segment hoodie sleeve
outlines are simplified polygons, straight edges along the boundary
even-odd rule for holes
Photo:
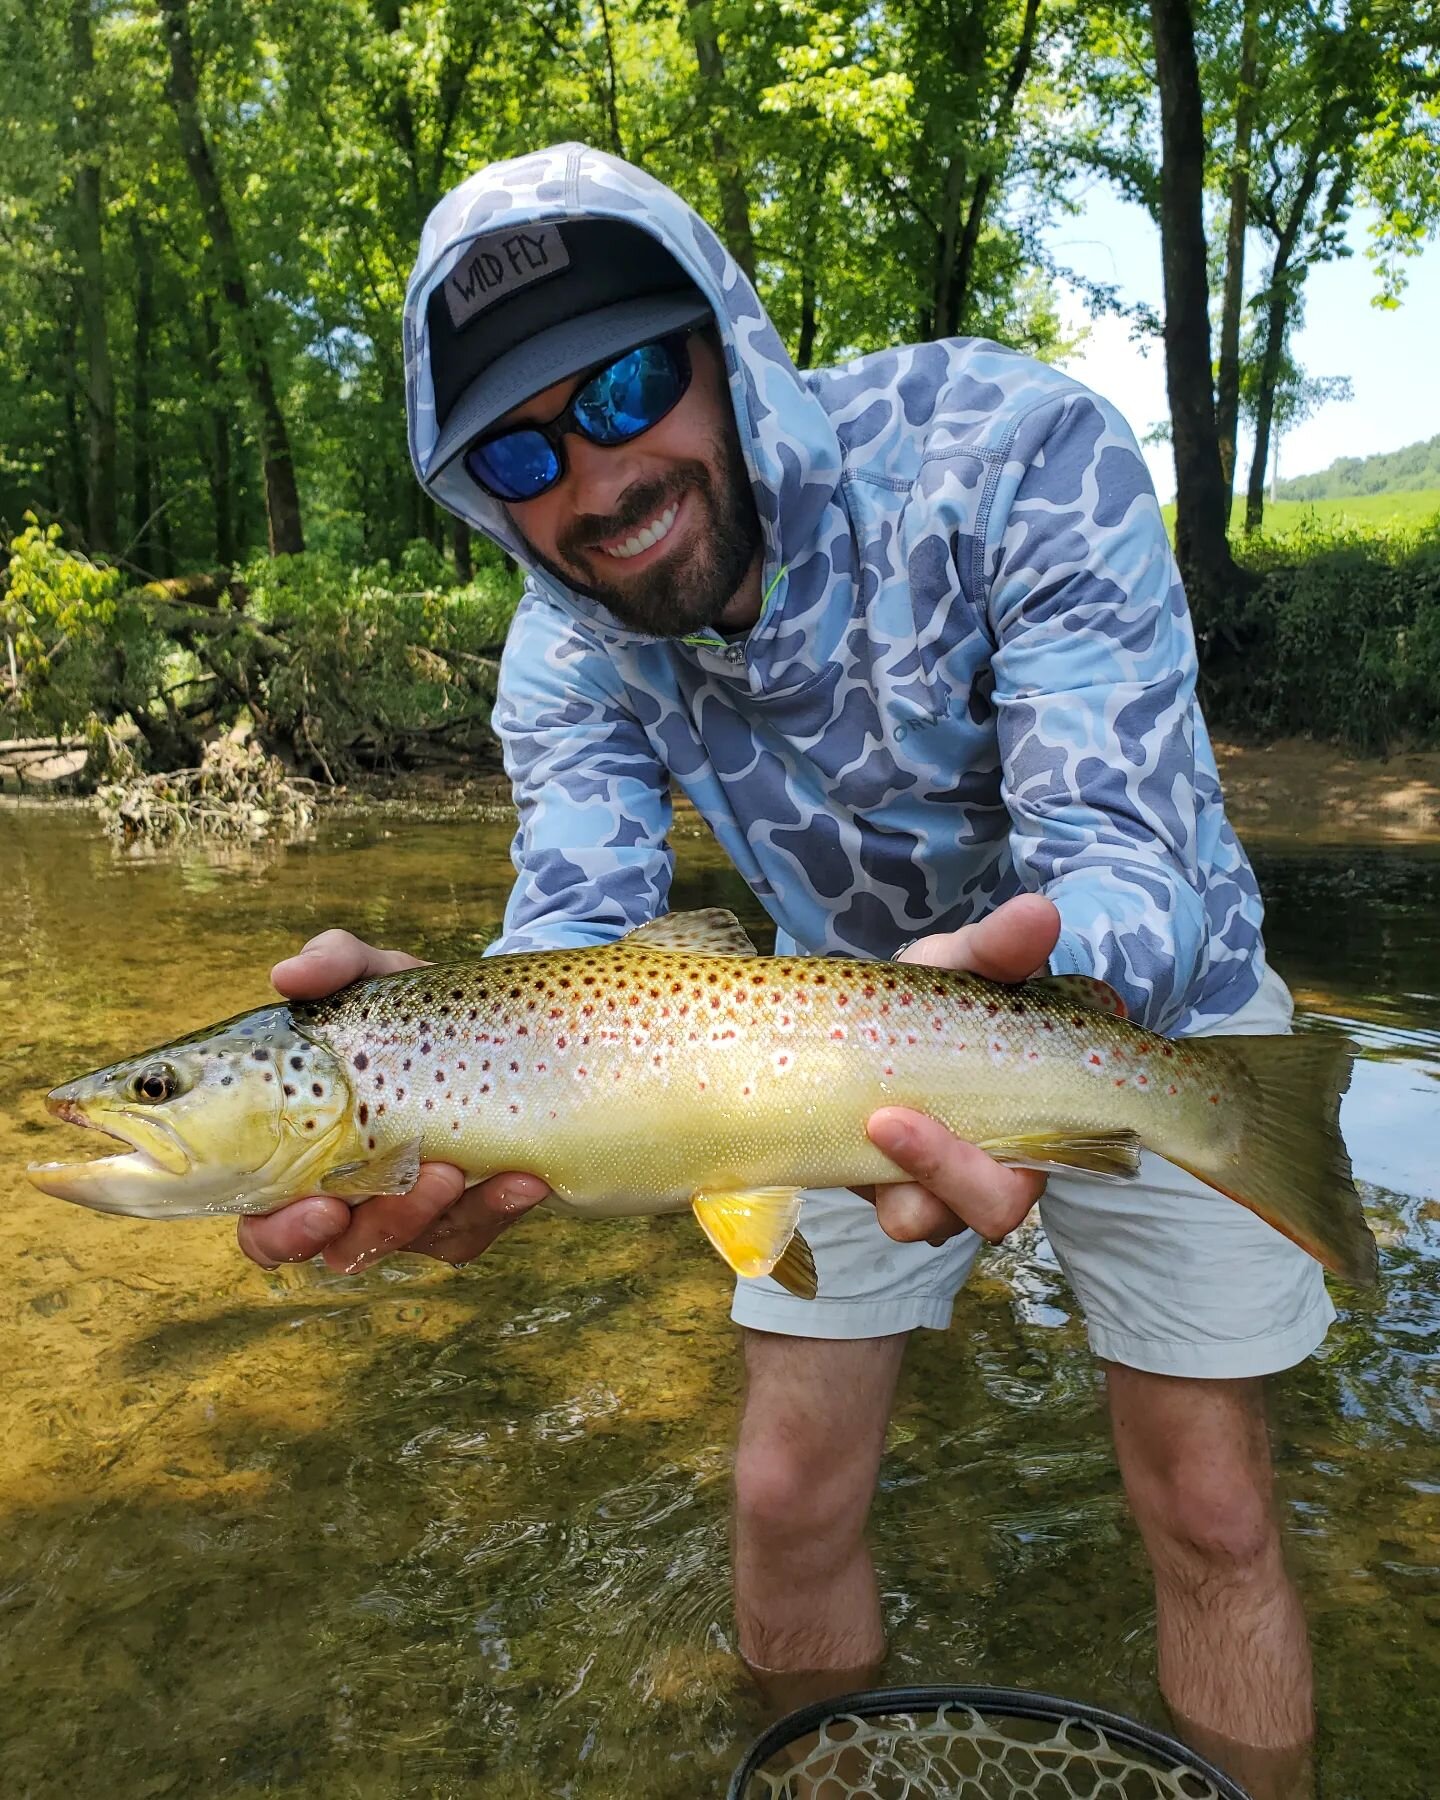
[[[1188,611],[1147,469],[1132,435],[1112,407],[1081,391],[1042,406],[1024,417],[996,482],[985,538],[1000,752],[1015,864],[1027,883],[1056,902],[1063,926],[1050,969],[1099,976],[1122,993],[1133,1017],[1162,1030],[1178,1019],[1203,965],[1207,924],[1197,865],[1194,730],[1195,647]]]
[[[668,777],[624,698],[612,662],[586,632],[527,586],[506,641],[493,717],[520,818],[511,851],[517,877],[507,905],[503,931],[485,954],[571,947],[607,942],[666,910],[674,862],[667,837],[672,813]]]

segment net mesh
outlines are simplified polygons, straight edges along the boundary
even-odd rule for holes
[[[827,1719],[816,1730],[772,1753],[740,1789],[740,1800],[1093,1800],[1226,1800],[1225,1794],[1200,1772],[1179,1766],[1162,1753],[1114,1741],[1100,1726],[1077,1718],[1035,1719],[989,1717],[967,1704],[944,1703],[922,1711],[908,1710],[871,1718],[843,1712]]]

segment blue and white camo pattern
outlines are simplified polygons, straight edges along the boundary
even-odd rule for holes
[[[776,924],[781,949],[888,956],[902,940],[969,922],[1020,891],[1042,891],[1058,905],[1064,928],[1050,967],[1110,981],[1145,1024],[1178,1034],[1217,1024],[1251,999],[1264,973],[1260,900],[1253,874],[1226,818],[1214,759],[1195,698],[1196,653],[1186,604],[1147,471],[1131,433],[1111,406],[1059,371],[984,340],[955,339],[877,353],[829,370],[797,372],[749,282],[708,226],[669,189],[619,159],[570,143],[488,167],[444,198],[426,223],[404,321],[411,453],[420,480],[438,501],[525,561],[504,511],[455,464],[431,473],[437,435],[424,324],[429,297],[478,234],[577,217],[619,218],[654,233],[706,294],[723,332],[731,397],[765,535],[764,613],[742,642],[707,633],[676,643],[623,630],[607,611],[532,569],[504,654],[495,717],[519,809],[515,882],[497,952],[604,942],[666,909],[674,859],[667,841],[672,780],[686,792]]]

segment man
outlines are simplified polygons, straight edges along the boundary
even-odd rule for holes
[[[1107,405],[1058,372],[985,342],[952,339],[797,375],[749,284],[704,223],[671,192],[624,163],[571,144],[486,169],[442,201],[427,224],[405,311],[411,453],[426,489],[521,561],[530,576],[505,652],[496,717],[518,805],[517,878],[497,952],[602,942],[667,909],[670,783],[682,785],[777,925],[781,948],[905,957],[1016,981],[1043,968],[1102,976],[1146,1024],[1170,1032],[1287,1030],[1289,997],[1264,964],[1256,884],[1229,827],[1194,693],[1194,641],[1158,509],[1133,438]],[[1162,1689],[1191,1734],[1268,1789],[1311,1736],[1308,1643],[1273,1521],[1260,1378],[1310,1354],[1333,1318],[1316,1263],[1243,1210],[1150,1157],[1134,1188],[1052,1176],[1041,1213],[1104,1360],[1118,1459],[1156,1573]],[[832,1193],[806,1203],[822,1297],[807,1303],[762,1280],[737,1285],[749,1383],[736,1464],[735,1594],[742,1652],[780,1694],[857,1683],[883,1656],[883,1624],[863,1533],[907,1332],[944,1326],[981,1242],[1014,1230],[1046,1186],[1041,1174],[1004,1168],[920,1116],[889,1109],[870,1122],[871,1137],[912,1180],[863,1199]],[[347,1208],[319,1197],[240,1227],[247,1252],[265,1263],[315,1254],[346,1268],[403,1246],[461,1264],[545,1193],[532,1173],[499,1176],[466,1193],[458,1171],[432,1165],[411,1193]],[[332,931],[274,972],[282,992],[310,995],[414,960]]]

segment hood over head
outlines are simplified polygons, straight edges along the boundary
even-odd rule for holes
[[[842,458],[834,426],[792,362],[747,278],[706,223],[668,187],[616,157],[570,142],[486,167],[443,198],[428,218],[406,298],[404,329],[409,447],[418,479],[435,500],[515,556],[545,593],[612,632],[619,629],[607,611],[534,566],[502,506],[470,478],[458,453],[485,425],[545,386],[696,315],[702,299],[720,330],[731,399],[764,537],[763,590],[810,545],[838,486]],[[592,290],[596,308],[579,319],[572,315],[574,271]],[[620,270],[612,266],[617,225],[635,233]]]

